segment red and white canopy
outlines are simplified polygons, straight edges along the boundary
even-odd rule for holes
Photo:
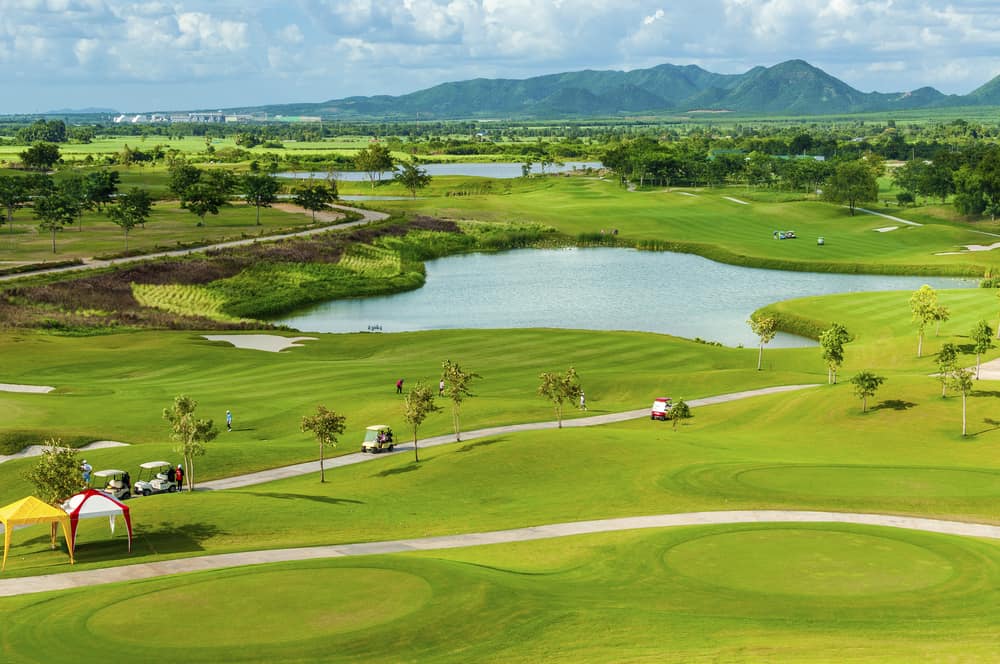
[[[132,528],[129,509],[125,504],[105,493],[92,489],[87,489],[69,498],[62,506],[63,510],[69,515],[71,524],[70,533],[70,540],[74,545],[79,519],[102,517],[108,517],[110,529],[114,534],[116,517],[121,515],[126,525],[128,534],[128,551],[132,551]]]

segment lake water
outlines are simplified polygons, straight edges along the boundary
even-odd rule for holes
[[[521,163],[431,163],[418,166],[432,176],[470,176],[506,179],[522,177]],[[558,173],[589,168],[601,168],[601,162],[571,162],[546,167],[545,173]],[[329,172],[291,172],[279,173],[278,177],[298,179],[325,179]],[[356,171],[337,171],[336,180],[356,182],[368,180],[368,173]],[[382,180],[390,180],[394,177],[392,171],[382,172]],[[542,174],[540,164],[535,164],[532,169],[533,174]]]
[[[328,302],[275,321],[307,332],[358,332],[376,324],[384,332],[466,328],[530,328],[539,327],[646,331],[721,342],[727,345],[756,346],[757,340],[745,322],[755,309],[777,301],[808,296],[848,292],[896,290],[913,291],[926,283],[935,288],[977,287],[977,280],[963,279],[807,273],[745,268],[718,263],[695,255],[605,248],[550,250],[526,249],[494,254],[464,254],[426,262],[427,283],[418,290],[388,296]],[[816,345],[812,340],[781,333],[768,347],[796,347]]]

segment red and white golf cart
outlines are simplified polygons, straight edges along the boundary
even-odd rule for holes
[[[651,420],[657,420],[666,421],[668,413],[672,406],[672,401],[670,397],[660,397],[655,399],[652,405],[650,416]]]

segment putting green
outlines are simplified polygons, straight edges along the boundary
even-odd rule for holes
[[[819,597],[840,596],[868,596],[924,589],[946,582],[954,576],[955,568],[946,558],[924,547],[891,537],[832,530],[769,529],[715,534],[687,541],[665,552],[665,563],[675,572],[730,589],[760,593]]]
[[[138,645],[146,642],[150,633],[158,633],[167,642],[188,644],[193,647],[209,647],[263,644],[314,638],[352,631],[391,622],[421,608],[433,596],[430,586],[418,576],[394,570],[358,568],[302,570],[274,570],[215,578],[159,589],[97,610],[87,622],[88,631]],[[198,623],[213,625],[213,629],[202,631],[190,630],[192,607],[197,607]],[[328,599],[318,603],[313,595],[320,588]],[[226,601],[205,601],[206,598],[230,598]]]

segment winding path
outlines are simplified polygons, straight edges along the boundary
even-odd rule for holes
[[[22,595],[152,578],[167,575],[271,563],[380,554],[388,554],[449,549],[492,544],[502,544],[597,533],[684,526],[754,523],[830,523],[880,526],[970,537],[1000,539],[1000,526],[921,518],[875,514],[782,510],[745,510],[667,514],[552,524],[505,530],[387,541],[245,552],[154,562],[53,575],[0,580],[0,597]]]
[[[362,214],[362,219],[354,221],[317,227],[295,232],[230,241],[195,247],[105,260],[85,259],[83,264],[45,269],[23,273],[0,275],[0,282],[40,275],[58,273],[64,273],[96,269],[168,257],[182,256],[225,248],[249,245],[264,242],[269,242],[291,238],[308,236],[381,221],[390,216],[386,213],[340,205],[329,206],[340,210]]]

